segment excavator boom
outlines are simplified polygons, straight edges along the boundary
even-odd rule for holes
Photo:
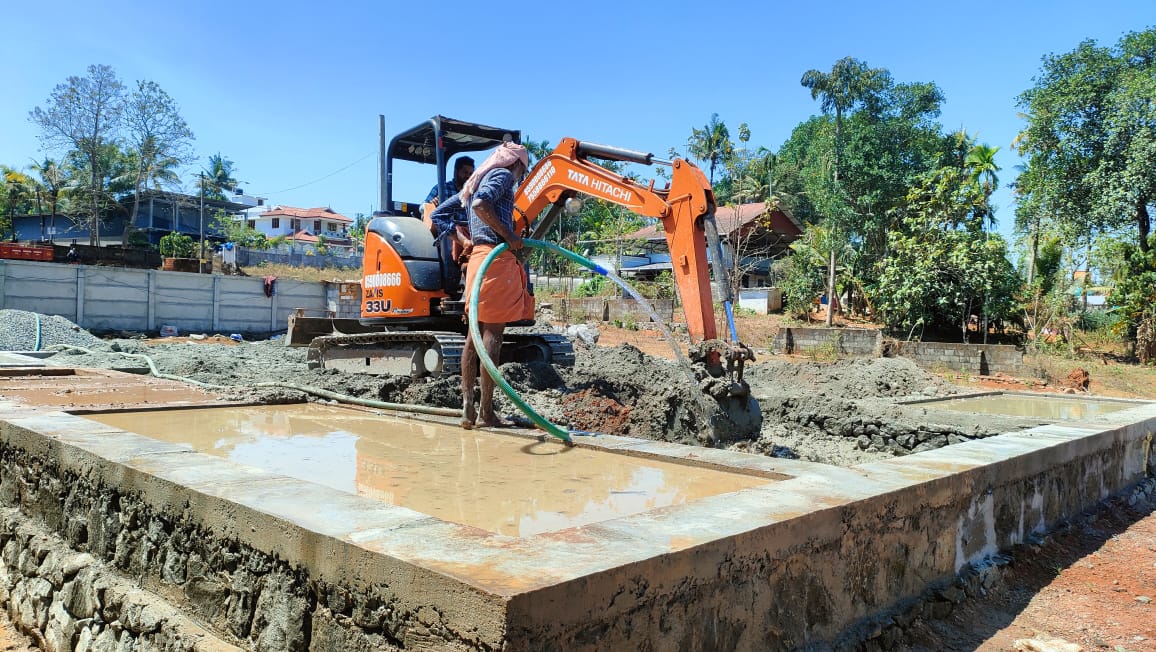
[[[557,206],[575,194],[580,193],[621,206],[639,215],[659,219],[665,233],[672,261],[673,273],[684,307],[689,332],[695,341],[717,339],[717,329],[714,317],[707,251],[706,223],[714,218],[715,200],[709,181],[698,167],[686,160],[660,161],[650,154],[564,138],[552,153],[538,161],[515,197],[516,214],[521,223],[514,226],[529,229],[549,205]],[[665,163],[671,165],[671,181],[667,188],[655,190],[653,181],[644,185],[592,162],[591,158],[646,164]]]

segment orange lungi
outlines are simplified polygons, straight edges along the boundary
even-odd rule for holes
[[[533,318],[533,299],[528,292],[528,282],[524,265],[509,251],[505,251],[491,262],[487,270],[480,289],[478,304],[478,321],[482,323],[507,323]],[[469,298],[475,281],[476,271],[495,246],[483,244],[474,244],[467,269],[466,287],[467,311]]]

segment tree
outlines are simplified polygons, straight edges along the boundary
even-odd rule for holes
[[[11,239],[16,240],[16,232],[14,220],[16,214],[28,214],[34,205],[36,195],[35,188],[36,183],[34,179],[16,169],[5,166],[0,166],[0,176],[6,191],[7,212],[4,216],[4,230],[11,230]]]
[[[151,81],[138,81],[136,88],[128,98],[123,115],[127,144],[135,159],[133,186],[134,201],[128,225],[134,224],[139,208],[141,191],[146,187],[156,187],[175,180],[173,168],[186,163],[191,156],[190,145],[194,135],[180,115],[176,103],[159,85]]]
[[[1046,213],[1072,230],[1087,232],[1129,224],[1135,228],[1136,243],[1141,251],[1148,251],[1151,228],[1149,208],[1156,199],[1156,166],[1151,165],[1156,145],[1156,27],[1124,35],[1113,49],[1098,47],[1094,41],[1085,41],[1067,54],[1046,56],[1034,86],[1020,95],[1018,104],[1026,110],[1027,125],[1015,143],[1036,173],[1018,182],[1026,194],[1034,194]]]
[[[811,91],[812,99],[819,99],[822,110],[827,114],[834,113],[835,123],[834,141],[835,161],[832,169],[835,198],[841,194],[839,184],[842,159],[842,130],[844,114],[856,106],[874,102],[874,96],[890,85],[890,74],[884,69],[869,69],[865,63],[850,57],[846,57],[835,62],[830,74],[813,69],[804,72],[800,83]],[[827,294],[829,299],[826,320],[828,326],[833,325],[834,309],[836,261],[835,251],[832,247],[829,261]],[[838,222],[839,215],[827,215]],[[846,214],[845,209],[837,212]]]
[[[111,67],[104,65],[90,65],[86,77],[71,76],[62,84],[56,86],[51,93],[46,108],[36,107],[30,114],[30,120],[40,127],[42,142],[50,148],[74,148],[86,163],[90,178],[89,188],[90,198],[88,223],[90,234],[90,244],[99,246],[100,205],[103,185],[97,181],[102,178],[101,158],[106,146],[114,144],[124,107],[124,87]]]
[[[46,157],[41,161],[33,163],[29,168],[38,176],[43,187],[45,196],[50,212],[50,216],[48,233],[50,239],[54,239],[56,217],[63,201],[67,201],[71,190],[67,170],[63,169],[55,160]]]
[[[929,328],[959,327],[963,342],[968,341],[968,325],[972,315],[982,314],[984,318],[1007,319],[1013,316],[1016,307],[1015,296],[1021,285],[1007,255],[1007,245],[1001,236],[983,232],[988,202],[982,185],[964,166],[952,165],[927,173],[908,195],[907,203],[896,212],[897,222],[888,237],[890,255],[882,264],[879,285],[888,289],[878,295],[875,305],[885,324],[894,331],[906,332],[908,337]]]
[[[988,224],[994,228],[996,224],[994,210],[990,205],[990,196],[998,185],[998,179],[997,172],[1001,169],[995,161],[995,156],[999,149],[986,144],[973,144],[966,155],[965,164],[970,173],[972,182],[980,184],[983,189],[985,203],[987,207],[985,213]]]
[[[210,228],[228,242],[232,242],[239,246],[251,249],[267,250],[270,246],[267,236],[263,233],[253,228],[249,227],[247,221],[235,219],[222,210],[217,209],[210,218]]]
[[[720,121],[717,113],[712,115],[709,122],[701,129],[692,129],[692,134],[687,143],[690,156],[702,163],[707,164],[709,171],[709,180],[713,187],[716,167],[727,162],[733,154],[734,148],[730,138],[728,130],[724,122]]]
[[[530,159],[531,168],[535,162],[549,155],[553,150],[548,140],[534,141],[527,135],[521,143],[526,147]]]
[[[814,69],[806,71],[801,78],[801,85],[811,90],[812,99],[819,99],[822,111],[827,114],[835,113],[835,148],[836,160],[833,172],[836,183],[839,179],[841,163],[843,115],[858,105],[873,101],[875,96],[890,84],[890,73],[885,69],[880,68],[872,69],[867,67],[866,63],[850,57],[846,57],[836,62],[828,74]]]
[[[204,174],[202,181],[206,198],[221,200],[227,199],[223,191],[234,189],[238,182],[233,176],[235,163],[218,153],[209,157],[209,165]]]

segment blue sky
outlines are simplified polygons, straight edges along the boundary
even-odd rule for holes
[[[54,86],[94,64],[110,64],[127,86],[143,78],[159,83],[176,101],[194,133],[200,164],[217,151],[233,161],[247,193],[267,197],[271,203],[301,207],[328,206],[350,217],[376,209],[378,114],[385,115],[387,137],[436,114],[521,130],[525,136],[555,144],[565,136],[664,155],[717,113],[735,135],[740,122],[751,126],[751,147],[779,148],[795,126],[820,110],[798,80],[810,68],[828,71],[836,60],[847,55],[889,70],[899,82],[934,81],[947,96],[940,122],[949,130],[961,128],[999,149],[1001,186],[1012,180],[1019,160],[1009,145],[1022,126],[1014,98],[1031,85],[1043,55],[1069,51],[1086,38],[1111,46],[1122,34],[1156,25],[1154,0],[1019,2],[681,2],[519,2],[497,3],[358,1],[336,2],[151,2],[67,0],[63,3],[8,3],[0,23],[0,163],[22,168],[44,155],[27,112],[45,104]],[[432,168],[400,170],[393,195],[400,200],[421,200],[435,178]],[[1008,233],[1014,216],[1010,193],[1003,187],[996,196],[1001,232]]]

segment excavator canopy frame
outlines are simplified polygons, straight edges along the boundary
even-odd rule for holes
[[[432,164],[437,166],[439,195],[444,195],[446,180],[446,163],[457,154],[491,149],[506,141],[521,143],[521,134],[519,130],[506,129],[458,120],[439,115],[435,115],[419,124],[394,136],[385,151],[386,183],[386,206],[392,208],[394,204],[392,191],[394,160],[402,160],[422,164]],[[445,195],[438,198],[444,201]]]

